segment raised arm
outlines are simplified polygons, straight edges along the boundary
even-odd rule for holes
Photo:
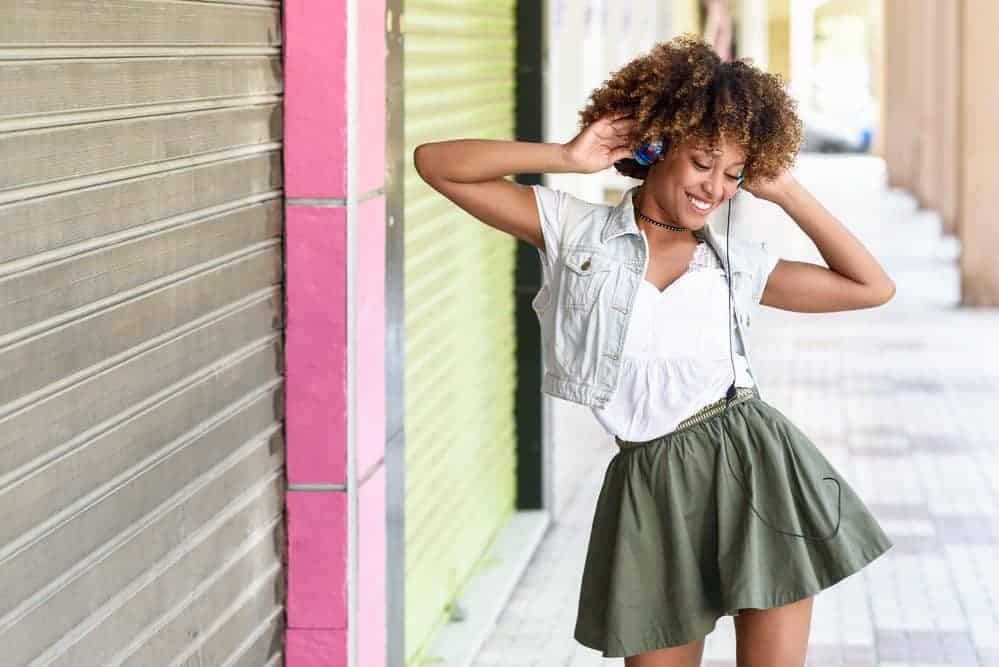
[[[631,121],[609,119],[594,122],[567,144],[471,139],[463,139],[422,144],[414,150],[414,164],[421,178],[436,190],[482,222],[544,250],[544,244],[534,195],[530,187],[507,180],[507,176],[522,173],[590,173],[604,169],[631,152],[622,142]]]
[[[781,259],[771,273],[760,301],[764,305],[797,312],[832,312],[877,307],[889,301],[895,295],[895,283],[865,246],[802,185],[786,171],[776,181],[749,185],[747,189],[755,195],[778,204],[812,240],[829,267],[812,263]]]

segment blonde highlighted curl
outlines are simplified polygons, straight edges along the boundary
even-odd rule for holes
[[[692,34],[686,34],[654,46],[649,53],[626,64],[591,94],[587,106],[580,112],[581,128],[605,116],[626,116],[636,121],[629,139],[633,148],[645,143],[662,140],[666,151],[690,138],[700,145],[713,145],[723,136],[746,150],[747,162],[743,174],[747,180],[772,179],[793,164],[803,138],[803,125],[796,111],[796,101],[786,92],[781,75],[762,71],[745,58],[724,63],[706,42]],[[624,175],[644,179],[649,169],[629,158],[615,163],[615,168]]]

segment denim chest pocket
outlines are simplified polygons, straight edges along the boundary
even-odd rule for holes
[[[590,309],[596,302],[602,288],[616,265],[612,260],[591,249],[582,247],[569,249],[565,256],[564,263],[565,269],[562,274],[561,299],[564,306],[569,309]]]

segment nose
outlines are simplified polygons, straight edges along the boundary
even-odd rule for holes
[[[724,177],[723,173],[718,175],[711,177],[704,182],[703,187],[705,194],[713,202],[715,198],[714,192],[721,192],[723,188],[723,184],[720,180]]]

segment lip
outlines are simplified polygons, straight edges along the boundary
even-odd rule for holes
[[[715,208],[716,204],[712,203],[707,209],[698,209],[690,200],[691,196],[701,201],[705,201],[699,197],[695,197],[686,193],[685,194],[685,199],[687,202],[689,209],[699,216],[704,216],[711,212]]]

